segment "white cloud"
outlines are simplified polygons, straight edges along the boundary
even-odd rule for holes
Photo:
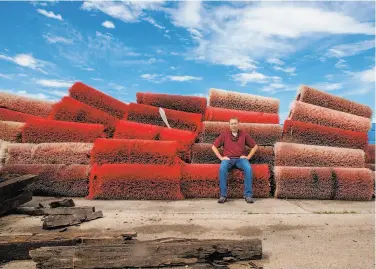
[[[268,61],[267,62],[271,64],[280,65],[284,65],[284,62],[281,60],[277,58],[270,58],[266,60]]]
[[[13,77],[13,75],[9,74],[4,74],[0,73],[0,78],[8,79],[12,79]]]
[[[276,76],[271,77],[255,71],[250,72],[252,73],[242,73],[236,74],[232,76],[234,80],[234,81],[239,82],[243,86],[247,85],[248,83],[252,83],[252,82],[256,83],[260,83],[263,84],[268,83],[271,81],[277,82],[281,80],[281,78]]]
[[[199,28],[203,25],[201,25],[202,19],[201,13],[203,12],[203,8],[201,2],[202,1],[184,1],[179,3],[178,9],[171,12],[173,23],[177,26],[179,26],[187,28]]]
[[[124,86],[119,85],[115,83],[109,83],[108,86],[116,90],[121,90],[125,88]]]
[[[352,34],[367,35],[374,35],[374,23],[362,22],[351,16],[338,12],[335,8],[321,7],[316,3],[292,2],[254,2],[241,5],[223,5],[215,6],[197,1],[180,2],[179,8],[168,11],[175,26],[184,27],[192,33],[192,28],[201,35],[193,35],[193,41],[198,45],[187,54],[192,56],[186,59],[191,59],[229,66],[233,66],[245,71],[255,68],[255,60],[267,58],[271,55],[275,58],[288,55],[304,48],[330,35],[348,35]]]
[[[156,52],[158,53],[156,54],[164,54],[164,51],[160,49],[159,48]]]
[[[181,82],[195,80],[202,80],[202,77],[188,76],[167,76],[168,79],[172,81],[177,81]]]
[[[296,91],[297,86],[293,86],[280,83],[271,83],[261,88],[261,92],[267,92],[273,94],[279,92]]]
[[[195,80],[200,80],[204,79],[202,77],[190,76],[184,75],[186,76],[165,76],[157,74],[153,73],[155,74],[143,74],[139,77],[141,78],[148,81],[155,83],[160,83],[166,81],[183,82]]]
[[[355,43],[338,45],[333,47],[329,49],[326,55],[329,57],[334,57],[339,58],[351,56],[356,55],[363,52],[373,48],[375,47],[375,41],[373,40],[366,40],[364,41],[357,42]]]
[[[180,54],[176,52],[172,52],[171,51],[170,55],[176,56]]]
[[[51,63],[37,59],[32,56],[32,54],[17,54],[16,56],[12,57],[6,55],[0,54],[0,59],[12,62],[22,67],[25,67],[42,72],[42,73],[47,74],[47,72],[41,68],[48,65],[52,65]]]
[[[346,62],[345,60],[341,59],[335,64],[336,69],[337,68],[342,69],[348,68],[349,66]]]
[[[328,90],[326,91],[335,90],[340,90],[344,89],[345,90],[337,94],[344,97],[349,96],[358,95],[356,96],[365,95],[370,93],[374,93],[375,89],[375,67],[371,68],[366,70],[355,72],[348,71],[337,76],[336,76],[338,81],[335,83],[328,83],[326,82],[322,83],[318,83],[312,86],[322,90]],[[372,94],[369,98],[375,98]]]
[[[332,75],[334,74],[327,74],[329,75],[325,75],[325,78],[328,80],[332,80],[334,76]]]
[[[47,11],[43,9],[37,9],[37,12],[49,18],[56,19],[62,21],[63,19],[61,15],[59,14],[55,14],[55,13],[51,11]]]
[[[369,69],[358,73],[356,75],[359,77],[360,81],[365,82],[374,83],[375,81],[375,67],[371,68],[373,69]]]
[[[101,78],[91,78],[92,80],[97,81],[103,81],[103,79]]]
[[[289,74],[290,75],[296,75],[295,70],[297,69],[294,67],[283,68],[279,66],[273,66],[273,67],[275,70],[284,72]]]
[[[129,1],[125,2],[105,1],[86,1],[82,4],[81,9],[88,11],[100,11],[114,18],[121,20],[125,22],[136,22],[140,20],[140,18],[144,16],[144,10],[149,9],[159,9],[163,3],[162,1]]]
[[[115,27],[114,23],[110,21],[104,21],[102,24],[103,27],[107,28],[114,29]]]
[[[69,62],[85,71],[95,71],[92,67],[98,63],[98,61],[103,61],[112,65],[122,64],[122,61],[127,61],[130,57],[133,58],[140,55],[131,48],[125,45],[122,41],[110,34],[97,31],[96,30],[95,35],[87,35],[82,34],[73,26],[67,23],[60,27],[55,29],[53,35],[62,36],[74,40],[74,46],[64,46],[61,44],[57,44],[58,54],[68,60]]]
[[[73,44],[73,40],[71,39],[69,39],[64,37],[51,35],[47,34],[49,35],[43,35],[43,36],[47,41],[49,43],[53,44],[57,43],[68,44]]]
[[[142,79],[149,80],[154,80],[158,77],[160,76],[157,74],[143,74],[140,76]]]
[[[51,80],[45,79],[41,79],[36,81],[36,83],[40,85],[45,87],[58,88],[68,88],[72,86],[73,82],[71,81],[52,80]]]
[[[154,19],[150,17],[145,17],[147,18],[143,18],[143,20],[148,22],[154,26],[160,29],[165,29],[165,27],[157,23]]]
[[[95,69],[90,67],[82,67],[80,68],[86,71],[90,71],[89,72],[95,71]]]
[[[339,90],[343,88],[343,85],[340,83],[331,83],[323,82],[325,83],[320,83],[312,85],[311,86],[319,90],[326,91],[330,91]]]

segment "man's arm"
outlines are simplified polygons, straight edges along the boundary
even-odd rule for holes
[[[250,153],[246,156],[241,156],[241,158],[245,158],[249,160],[252,158],[252,157],[256,152],[258,148],[257,144],[256,144],[255,140],[253,140],[249,134],[246,134],[246,138],[245,141],[247,146],[251,148],[251,149]]]
[[[251,149],[250,153],[249,153],[246,157],[249,161],[256,152],[258,148],[258,146],[256,145]]]
[[[226,157],[222,157],[221,154],[220,154],[218,149],[213,144],[212,149],[213,151],[219,160],[220,158],[221,162],[223,160],[229,160],[229,158],[225,156]]]

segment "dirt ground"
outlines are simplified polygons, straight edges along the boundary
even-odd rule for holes
[[[211,239],[237,239],[260,238],[263,243],[263,260],[254,263],[268,269],[375,269],[375,201],[365,202],[301,200],[259,199],[253,204],[248,204],[241,200],[233,200],[223,204],[217,204],[214,199],[174,201],[92,201],[74,197],[77,206],[95,206],[97,210],[103,210],[104,218],[85,223],[78,227],[70,227],[69,230],[81,230],[97,232],[106,231],[138,231],[138,240],[144,240],[168,237]],[[0,219],[0,235],[15,234],[46,233],[42,228],[41,217],[33,217],[21,215],[8,215]],[[3,269],[35,269],[35,264],[29,260],[22,262],[14,262],[3,265]],[[35,197],[27,206],[36,206],[40,203],[46,203],[53,198]],[[247,268],[246,264],[240,264],[235,268]]]

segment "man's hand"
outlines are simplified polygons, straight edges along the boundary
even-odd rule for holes
[[[231,160],[226,156],[225,156],[220,159],[221,161],[226,160]]]
[[[246,156],[243,155],[239,157],[242,159],[246,159],[248,160],[251,159]]]

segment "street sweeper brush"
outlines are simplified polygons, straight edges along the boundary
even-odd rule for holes
[[[373,171],[375,171],[375,163],[370,163],[372,164],[368,163],[364,166],[367,168]]]
[[[249,133],[251,137],[255,140],[258,145],[274,145],[281,138],[282,134],[282,126],[278,124],[270,124],[248,123],[240,123],[240,129],[245,131]],[[199,143],[213,143],[220,134],[225,131],[229,131],[229,122],[216,122],[204,121],[202,130],[203,129],[199,136]]]
[[[118,199],[141,200],[178,200],[183,199],[180,189],[180,184],[181,170],[180,165],[171,166],[136,164],[107,164],[102,166],[95,165],[90,172],[89,194],[88,199]]]
[[[29,114],[45,118],[49,115],[52,108],[53,103],[36,99],[29,98],[20,96],[13,94],[4,92],[0,92],[0,108],[4,108],[15,111]]]
[[[87,143],[94,142],[94,140],[98,138],[105,137],[104,130],[104,126],[99,124],[95,124],[77,123],[60,121],[50,120],[41,120],[29,120],[23,128],[22,135],[22,143],[41,143],[64,142],[85,142]]]
[[[363,150],[359,149],[353,149],[333,147],[287,143],[279,142],[274,145],[275,161],[275,166],[287,166],[310,167],[347,167],[360,168],[365,166],[365,154]]]
[[[275,196],[276,198],[307,199],[332,199],[334,195],[333,191],[336,183],[333,177],[333,168],[327,167],[302,167],[280,166],[274,166],[274,176],[276,185]]]
[[[193,145],[191,151],[192,151],[191,156],[191,162],[195,164],[217,164],[221,162],[216,156],[212,150],[212,144],[208,143],[197,143]],[[255,154],[250,160],[250,163],[255,164],[274,164],[274,151],[273,146],[259,146]],[[246,147],[247,155],[250,151],[250,148]],[[221,155],[223,156],[223,150],[219,149]]]
[[[114,139],[140,139],[151,140],[172,141],[176,141],[178,144],[178,155],[183,161],[189,162],[190,158],[190,147],[195,141],[197,136],[197,132],[192,132],[184,130],[176,129],[172,129],[165,127],[158,126],[149,124],[145,124],[128,121],[119,121],[116,126],[116,130],[114,134]]]
[[[7,153],[7,157],[5,161],[5,165],[18,164],[89,164],[90,157],[90,153],[92,149],[93,145],[92,143],[43,143],[39,144],[17,143],[6,145]]]
[[[321,167],[291,167],[286,166],[282,167],[275,167],[275,172],[276,188],[275,197],[279,198],[304,199],[324,199],[347,200],[371,200],[374,192],[374,176],[372,171],[366,168]]]
[[[112,136],[118,119],[107,113],[103,111],[90,106],[74,99],[70,97],[64,97],[60,102],[54,105],[51,113],[49,119],[72,122],[88,123],[99,124],[103,124],[105,127],[105,131],[110,138]]]
[[[166,127],[166,125],[162,119],[158,107],[151,106],[147,105],[130,103],[129,106],[127,118],[123,118],[125,119],[136,122],[147,124],[157,125],[161,126]],[[168,122],[171,128],[182,129],[192,131],[196,131],[200,127],[202,116],[201,114],[191,113],[174,110],[168,109],[164,109]]]
[[[81,102],[103,111],[119,119],[123,118],[127,111],[128,105],[108,95],[80,82],[76,82],[69,90],[70,96],[71,97]]]
[[[117,122],[113,138],[116,139],[135,139],[154,140],[158,138],[160,128],[164,128],[159,126],[149,124],[145,124],[129,121],[121,120]]]
[[[335,200],[355,200],[366,201],[371,200],[374,193],[374,173],[370,170],[366,168],[333,168],[336,178],[337,184],[334,197]]]
[[[340,111],[360,116],[368,118],[372,118],[372,109],[368,106],[360,104],[356,102],[321,91],[304,85],[303,85],[298,89],[298,94],[296,100],[307,103]]]
[[[136,163],[140,164],[173,165],[179,162],[177,155],[177,150],[178,144],[174,141],[137,140],[119,139],[96,139],[91,155],[91,164],[96,164],[100,165],[107,164],[117,164],[126,163],[131,164]]]
[[[2,140],[10,142],[21,142],[22,138],[22,129],[25,124],[20,122],[4,121],[0,121],[0,140]]]
[[[168,109],[177,110],[187,112],[203,114],[205,110],[207,104],[207,100],[203,97],[193,96],[188,96],[167,94],[149,93],[139,92],[136,94],[137,98],[137,103],[142,104],[165,108]]]
[[[368,138],[367,133],[363,132],[358,132],[336,128],[324,126],[316,124],[289,120],[284,121],[283,134],[281,141],[286,142],[304,144],[330,146],[335,147],[354,148],[363,149],[368,143]]]
[[[34,195],[59,196],[74,197],[85,197],[88,193],[88,179],[89,165],[83,165],[74,164],[70,165],[50,164],[20,164],[18,165],[5,165],[0,171],[0,175],[3,173],[8,173],[21,175],[34,174],[38,176],[36,181],[28,187],[32,191]]]
[[[43,118],[29,114],[24,113],[11,110],[3,108],[0,108],[0,120],[3,121],[23,122],[25,122],[28,120],[33,119],[43,119]]]
[[[375,144],[368,144],[365,148],[366,159],[365,160],[366,163],[373,163],[374,165],[375,161]]]
[[[219,198],[219,172],[220,164],[184,164],[182,167],[182,176],[181,189],[185,198]],[[270,176],[267,164],[263,164],[252,165],[253,177],[253,196],[259,198],[265,198],[269,197],[270,189],[269,180]],[[228,179],[228,197],[233,198],[243,198],[244,194],[244,176],[242,171],[238,169],[232,169],[229,174]]]
[[[239,110],[252,111],[256,112],[273,113],[278,114],[279,108],[279,100],[275,98],[254,95],[218,89],[210,89],[209,98],[209,105],[213,107],[217,107],[222,108]]]
[[[346,130],[356,131],[363,132],[368,132],[371,127],[371,120],[367,118],[343,112],[331,109],[310,104],[298,101],[294,101],[292,104],[290,113],[287,119],[291,120],[312,123],[330,127],[339,128]]]
[[[278,114],[258,112],[246,111],[230,109],[219,108],[215,107],[207,107],[205,114],[205,121],[221,121],[228,122],[233,117],[238,118],[240,122],[249,123],[262,123],[279,124],[279,116]]]

